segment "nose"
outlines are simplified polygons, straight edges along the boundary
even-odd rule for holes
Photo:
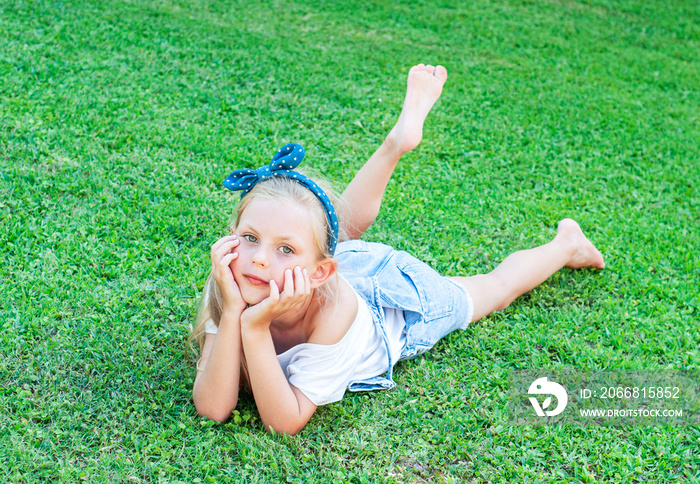
[[[267,268],[269,265],[269,257],[267,253],[267,249],[261,244],[257,248],[253,254],[252,260],[253,264],[257,265],[263,268]]]

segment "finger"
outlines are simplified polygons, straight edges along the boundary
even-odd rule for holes
[[[212,246],[212,258],[219,258],[229,252],[234,248],[240,245],[240,239],[237,238],[237,236],[228,236],[223,238],[228,240],[221,240],[214,246]]]
[[[233,252],[223,256],[219,263],[220,267],[225,267],[227,266],[236,259],[237,259],[239,255],[237,252]]]
[[[233,269],[231,266],[234,260],[238,257],[238,253],[230,253],[215,264],[213,262],[212,274],[222,293],[226,293],[233,287],[237,288],[238,287],[233,274]]]
[[[220,272],[219,267],[221,266],[221,262],[225,256],[233,254],[238,254],[232,250],[224,253],[214,252],[211,256],[211,263],[212,271],[215,276]]]
[[[284,286],[283,293],[288,297],[294,296],[294,278],[292,269],[286,269],[284,277]]]
[[[307,294],[307,288],[305,279],[304,272],[301,267],[298,266],[294,268],[294,288],[296,294]]]
[[[311,283],[309,274],[307,269],[305,267],[303,270],[304,283],[305,285],[305,290],[304,295],[309,295],[311,291]]]
[[[216,245],[220,247],[234,240],[238,240],[238,236],[234,234],[232,234],[220,238],[215,245]]]
[[[230,235],[219,238],[212,246],[212,250],[215,250],[228,241],[229,241],[236,237],[235,235]]]
[[[227,236],[226,239],[227,239],[218,249],[218,251],[224,252],[233,247],[240,245],[240,240],[237,235],[233,235],[231,236]]]
[[[222,273],[228,272],[232,274],[232,269],[230,265],[234,260],[238,258],[238,253],[234,252],[226,255],[219,260],[217,264],[213,264],[214,268],[213,267],[214,275],[215,279],[220,279]]]
[[[273,303],[277,303],[279,300],[280,294],[279,289],[276,282],[274,280],[270,280],[269,284],[270,286],[270,301]]]
[[[240,244],[240,240],[236,239],[229,242],[223,245],[219,250],[219,255],[223,256],[229,253],[234,253],[236,246],[237,248]]]

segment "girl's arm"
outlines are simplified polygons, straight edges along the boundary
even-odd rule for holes
[[[270,329],[273,319],[282,314],[293,312],[308,303],[311,292],[311,284],[308,272],[298,266],[293,270],[285,270],[284,288],[281,293],[273,279],[270,283],[270,296],[261,302],[246,309],[241,316],[241,337],[243,350],[245,355],[250,383],[259,413],[266,429],[293,435],[303,428],[317,408],[303,393],[288,382],[277,357]]]
[[[317,407],[303,393],[288,382],[278,361],[269,328],[254,327],[256,328],[245,328],[242,333],[242,338],[252,390],[258,410],[266,430],[293,435],[300,431],[312,416]]]
[[[220,238],[211,248],[212,274],[221,293],[224,302],[217,335],[207,334],[198,366],[198,371],[193,388],[193,400],[199,415],[218,421],[225,421],[230,417],[232,410],[236,408],[240,379],[241,354],[241,315],[246,307],[232,273],[231,265],[239,255],[234,250],[241,242],[233,235]]]
[[[240,316],[226,311],[222,315],[217,334],[207,334],[202,351],[202,356],[198,364],[198,370],[193,389],[193,400],[198,414],[219,422],[226,421],[236,407],[240,382],[241,351]]]

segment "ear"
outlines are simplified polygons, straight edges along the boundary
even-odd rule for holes
[[[316,268],[310,276],[311,288],[314,289],[322,285],[337,271],[338,263],[335,258],[327,258],[317,263]]]

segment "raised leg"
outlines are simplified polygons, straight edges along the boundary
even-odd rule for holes
[[[510,255],[490,273],[468,277],[455,277],[449,278],[465,287],[474,300],[474,312],[473,321],[477,321],[497,310],[505,309],[518,297],[539,285],[563,267],[578,268],[592,267],[601,269],[605,267],[603,256],[585,236],[577,223],[571,219],[563,219],[558,226],[557,234],[551,242],[535,248],[516,252]]]
[[[417,147],[421,140],[424,122],[433,105],[440,96],[448,74],[444,67],[419,64],[410,69],[407,82],[407,92],[399,119],[382,144],[356,175],[343,193],[343,198],[347,201],[350,208],[350,219],[346,223],[346,229],[351,239],[359,238],[362,234],[374,221],[379,211],[386,186],[401,156]]]

